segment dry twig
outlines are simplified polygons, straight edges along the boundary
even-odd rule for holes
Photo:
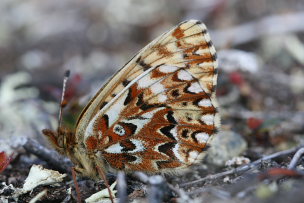
[[[213,175],[209,175],[201,179],[200,179],[186,183],[179,185],[182,187],[184,187],[196,184],[201,183],[208,180],[213,180],[229,175],[234,174],[238,174],[243,173],[253,168],[255,168],[259,166],[263,163],[263,161],[269,160],[283,156],[285,156],[291,154],[295,152],[301,148],[304,147],[304,145],[300,145],[300,146],[290,149],[282,151],[277,152],[270,155],[266,156],[251,163],[234,169],[219,173]]]
[[[288,167],[288,169],[292,169],[296,168],[296,166],[299,160],[302,156],[304,153],[304,148],[300,148],[295,154],[292,159]]]

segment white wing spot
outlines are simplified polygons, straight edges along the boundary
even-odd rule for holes
[[[114,144],[105,149],[104,151],[108,153],[114,153],[116,154],[127,153],[122,151],[123,149],[123,147],[119,144],[121,143],[118,143]],[[131,142],[135,145],[135,149],[131,150],[133,151],[128,151],[128,153],[132,153],[144,151],[145,149],[143,141],[136,139],[130,139]]]
[[[175,66],[164,65],[159,67],[159,71],[165,73],[170,73],[174,72],[179,68]]]
[[[193,82],[195,83],[192,83],[190,87],[189,86],[188,91],[195,93],[199,93],[204,91],[203,90],[198,82]]]
[[[176,158],[178,158],[178,160],[181,160],[179,161],[184,162],[184,158],[180,155],[179,148],[180,147],[179,144],[176,144],[173,149],[174,150],[172,150]]]
[[[176,126],[170,130],[170,133],[177,139],[178,136],[177,131],[177,127]]]
[[[191,74],[184,70],[180,70],[179,72],[178,70],[178,79],[188,81],[192,80],[193,78]]]
[[[138,82],[138,87],[144,89],[142,88],[146,88],[152,85],[155,81],[156,80],[151,79],[150,74],[148,74],[146,75],[139,80],[138,80],[137,84]]]
[[[158,98],[159,102],[165,102],[167,100],[167,96],[165,94],[162,94],[158,95]]]
[[[200,106],[204,107],[208,107],[212,106],[212,104],[210,100],[208,99],[203,99],[199,101],[198,104]]]
[[[151,90],[154,94],[158,94],[164,91],[165,91],[165,90],[164,86],[160,83],[155,83],[155,84],[151,86]]]
[[[196,51],[195,54],[202,55],[208,53],[210,53],[210,50],[208,49],[200,49]]]
[[[211,39],[208,33],[207,33],[204,35],[206,42],[210,42],[211,40]]]
[[[207,125],[213,125],[214,123],[214,115],[210,114],[206,114],[206,115],[201,116],[201,120]]]
[[[206,143],[208,141],[209,137],[210,136],[206,133],[202,132],[195,135],[196,140],[197,138],[198,143],[203,144],[201,143]]]
[[[199,66],[201,68],[207,68],[205,67],[209,68],[207,67],[213,67],[214,66],[214,62],[202,62],[204,63],[200,63]]]
[[[115,143],[117,144],[112,145],[105,149],[105,152],[110,153],[122,153],[123,146],[122,148],[119,143]]]

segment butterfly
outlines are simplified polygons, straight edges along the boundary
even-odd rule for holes
[[[210,139],[219,130],[220,120],[215,92],[218,72],[217,65],[216,52],[208,33],[205,25],[198,20],[189,20],[181,23],[157,38],[145,47],[117,72],[108,81],[89,102],[80,115],[74,132],[59,128],[57,132],[49,130],[42,130],[58,152],[68,156],[75,165],[76,171],[84,176],[99,178],[98,167],[104,171],[110,170],[120,170],[128,172],[139,171],[150,173],[167,173],[179,171],[201,161],[205,155]]]

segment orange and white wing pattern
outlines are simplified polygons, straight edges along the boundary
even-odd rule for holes
[[[187,167],[201,160],[207,147],[208,139],[217,132],[220,122],[215,94],[215,90],[217,78],[217,68],[216,53],[207,31],[206,26],[197,20],[190,20],[181,23],[168,32],[162,35],[153,41],[143,49],[128,63],[110,79],[108,83],[100,90],[83,111],[77,124],[76,135],[77,139],[90,153],[94,153],[97,159],[104,160],[111,168],[128,171],[162,172],[173,171]]]

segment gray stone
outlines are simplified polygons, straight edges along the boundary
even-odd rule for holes
[[[230,160],[234,157],[241,155],[247,148],[247,144],[245,140],[238,134],[232,131],[222,131],[213,137],[213,138],[210,142],[210,148],[207,152],[207,154],[206,159],[207,163],[212,164],[218,166],[224,166],[226,161]]]

